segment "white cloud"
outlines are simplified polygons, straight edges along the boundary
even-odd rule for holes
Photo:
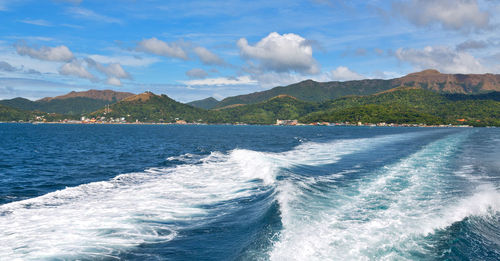
[[[53,25],[51,23],[45,20],[41,19],[24,19],[19,21],[23,23],[35,25],[48,27]]]
[[[252,75],[252,79],[256,80],[260,86],[265,89],[280,86],[284,86],[299,82],[305,80],[309,79],[309,77],[299,74],[295,73],[283,72],[268,72],[262,73]],[[319,78],[319,75],[315,76]]]
[[[81,62],[77,60],[74,60],[70,62],[65,64],[60,68],[59,73],[63,75],[67,75],[76,76],[82,78],[88,79],[92,81],[96,81],[98,79],[93,75],[85,68]]]
[[[116,23],[120,24],[123,22],[119,19],[99,14],[89,9],[84,8],[80,7],[70,7],[72,8],[68,8],[68,12],[75,17],[84,19],[97,21],[99,22],[112,23]]]
[[[124,66],[140,67],[144,66],[148,66],[155,63],[159,61],[159,59],[155,57],[151,57],[129,56],[125,55],[119,56],[113,56],[93,55],[92,55],[87,56],[97,62],[102,63],[108,64],[111,63],[118,63]]]
[[[433,24],[440,24],[447,29],[459,30],[484,29],[489,26],[490,16],[488,12],[480,10],[479,5],[477,0],[441,0],[437,1],[433,0],[413,0],[394,4],[394,10],[406,18],[412,23],[419,26],[427,26]]]
[[[207,65],[220,65],[224,64],[224,60],[215,54],[203,47],[198,47],[194,48],[194,51],[203,63]]]
[[[302,73],[315,74],[320,72],[318,64],[311,54],[313,54],[312,47],[308,41],[302,37],[293,33],[280,35],[274,31],[253,46],[249,45],[248,41],[244,38],[239,39],[237,44],[243,57],[256,60],[260,62],[260,66],[264,69],[271,70],[278,72],[283,72],[294,71]]]
[[[120,80],[120,79],[114,77],[110,77],[106,80],[106,84],[111,85],[117,86],[121,86],[122,84]]]
[[[365,79],[366,77],[351,70],[347,67],[343,66],[340,66],[335,69],[331,71],[332,77],[334,80],[343,81],[354,80],[358,80]]]
[[[257,81],[253,80],[250,76],[239,76],[241,77],[231,78],[225,77],[211,78],[195,80],[183,81],[181,82],[189,86],[194,85],[213,85],[217,86],[226,85],[253,85],[257,84]]]
[[[186,53],[180,46],[175,43],[168,43],[157,39],[154,37],[149,39],[145,39],[139,42],[137,46],[137,50],[158,55],[169,57],[177,58],[187,60],[188,58]]]
[[[93,68],[102,73],[106,75],[107,77],[106,83],[108,84],[117,86],[121,86],[121,80],[119,79],[132,79],[131,75],[123,69],[123,67],[118,63],[113,63],[106,65],[97,62],[90,58],[85,59],[85,60],[89,67]]]
[[[191,78],[196,79],[200,79],[204,78],[208,76],[208,73],[204,70],[199,68],[195,68],[186,72],[186,75]]]
[[[68,61],[72,60],[74,57],[73,53],[64,45],[54,47],[50,47],[44,46],[39,49],[35,49],[27,46],[23,43],[16,45],[16,50],[18,54],[22,55],[26,55],[33,58],[41,60],[52,61],[60,61],[58,62]]]
[[[102,64],[97,62],[90,58],[88,58],[85,60],[89,66],[95,68],[95,69],[109,77],[122,78],[131,78],[130,74],[124,70],[122,66],[118,63],[112,63],[106,66]]]
[[[401,61],[407,62],[413,65],[416,70],[431,69],[436,69],[444,73],[482,73],[487,72],[487,68],[484,67],[478,59],[467,53],[462,51],[456,51],[450,48],[441,46],[435,47],[428,46],[423,49],[410,49],[412,48],[405,49],[401,48],[396,51],[395,56]]]

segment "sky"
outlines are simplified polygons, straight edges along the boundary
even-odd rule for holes
[[[359,1],[337,0],[255,0],[251,1],[235,0],[170,1],[164,0],[0,0],[0,99],[23,97],[34,100],[67,93],[92,89],[107,89],[137,93],[148,91],[169,96],[183,103],[212,96],[218,99],[230,96],[260,91],[309,79],[320,81],[343,81],[369,78],[388,79],[431,68],[444,73],[500,73],[500,0],[369,0]]]

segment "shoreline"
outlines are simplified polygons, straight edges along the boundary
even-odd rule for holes
[[[12,122],[14,121],[6,122],[0,121],[0,124],[30,124],[34,125],[43,124],[52,124],[75,125],[169,125],[182,126],[203,125],[226,126],[283,126],[287,127],[304,126],[338,127],[408,127],[431,128],[496,128],[496,126],[483,126],[479,127],[468,125],[437,125],[415,124],[374,124],[370,123],[362,124],[330,123],[326,124],[325,123],[297,124],[293,125],[271,124],[249,124],[239,123],[235,124],[229,123],[168,123],[146,122],[132,122],[128,123],[120,122],[83,122],[79,121],[63,122]]]

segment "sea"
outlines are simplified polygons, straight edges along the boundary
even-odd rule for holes
[[[308,126],[141,125],[20,124],[0,123],[0,260],[500,260],[500,128],[444,128]]]

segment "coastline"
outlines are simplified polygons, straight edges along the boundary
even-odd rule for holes
[[[437,125],[415,124],[392,124],[380,123],[376,124],[370,123],[359,124],[349,123],[314,123],[306,124],[300,123],[291,125],[277,124],[257,124],[235,123],[172,123],[150,122],[84,122],[80,121],[54,122],[21,122],[9,121],[11,122],[0,121],[0,124],[31,124],[35,125],[42,124],[52,124],[75,125],[172,125],[179,126],[200,125],[229,126],[227,125],[236,126],[285,126],[289,127],[300,126],[311,126],[334,127],[339,127],[343,126],[350,127],[409,127],[432,128],[477,128],[479,127],[468,125]],[[496,128],[496,126],[483,126],[486,128]]]

